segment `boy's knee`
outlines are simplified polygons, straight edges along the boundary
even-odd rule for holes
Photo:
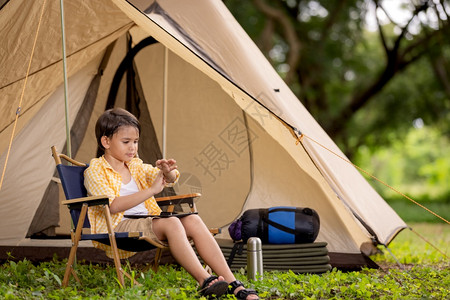
[[[176,226],[182,226],[180,219],[175,217],[169,217],[164,219],[167,224],[167,225],[171,226],[169,225]]]
[[[201,218],[196,214],[192,214],[192,215],[187,216],[183,218],[182,217],[182,222],[184,225],[189,224],[193,224],[197,225],[199,224],[203,224],[203,222]]]
[[[173,229],[179,227],[183,227],[183,226],[179,219],[175,217],[171,217],[169,218],[164,218],[158,219],[158,222],[161,227],[161,228],[168,229]]]

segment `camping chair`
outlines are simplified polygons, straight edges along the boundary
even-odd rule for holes
[[[111,246],[113,250],[113,257],[118,279],[122,287],[124,286],[124,274],[131,280],[131,276],[121,268],[121,264],[118,251],[120,249],[135,252],[157,249],[152,268],[156,272],[158,268],[160,260],[164,247],[154,242],[150,239],[142,235],[142,232],[114,232],[111,221],[111,217],[109,207],[109,200],[107,196],[96,196],[86,197],[87,192],[84,186],[84,171],[87,167],[87,165],[72,159],[66,155],[58,153],[54,146],[51,148],[66,199],[62,204],[67,205],[70,210],[73,226],[71,233],[72,245],[68,259],[62,286],[67,287],[71,273],[77,281],[80,282],[73,265],[80,240],[87,240],[96,241]],[[88,234],[82,233],[83,228],[90,228],[87,212],[88,207],[102,205],[108,231],[108,233]],[[194,199],[202,195],[195,193],[193,194],[181,195],[157,198],[158,205],[168,207],[165,214],[173,214],[175,205],[186,203],[189,205],[191,213],[196,213],[196,209]],[[63,165],[61,159],[62,159],[74,165]],[[214,230],[209,230],[213,233],[218,233]]]

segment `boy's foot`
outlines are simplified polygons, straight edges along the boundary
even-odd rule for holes
[[[216,298],[221,296],[227,293],[228,288],[228,284],[221,275],[220,277],[215,276],[211,276],[204,280],[204,281],[199,291],[201,295],[206,297],[209,298]]]
[[[252,289],[245,289],[243,283],[237,280],[230,283],[231,289],[230,287],[229,293],[233,293],[236,297],[237,299],[241,300],[256,300],[260,299],[256,291]]]

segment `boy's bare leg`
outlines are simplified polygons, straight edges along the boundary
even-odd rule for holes
[[[187,237],[192,238],[199,254],[205,262],[208,265],[213,269],[216,274],[220,275],[218,280],[225,280],[229,282],[236,280],[227,263],[220,248],[204,223],[198,215],[193,215],[179,219],[177,218],[154,219],[153,224],[153,229],[158,238],[162,240],[168,240],[172,254],[179,264],[185,268],[187,272],[191,274],[201,285],[205,279],[210,276],[203,267],[197,257]],[[254,295],[250,295],[248,299],[259,299]],[[234,293],[244,288],[239,286]]]
[[[187,236],[193,239],[196,248],[200,255],[207,265],[208,265],[213,269],[215,273],[223,276],[226,281],[230,283],[236,280],[235,276],[231,271],[219,246],[207,227],[206,226],[201,218],[197,215],[192,215],[181,219],[180,219],[186,231]],[[247,299],[259,299],[258,295],[249,295]],[[245,288],[243,287],[238,287],[235,291],[235,293]]]
[[[198,215],[192,215],[180,219],[186,231],[187,236],[193,239],[196,248],[199,254],[207,265],[217,274],[219,274],[223,276],[228,283],[236,280],[228,265],[220,248],[207,227]]]
[[[171,253],[177,262],[201,284],[202,284],[204,280],[210,276],[208,272],[203,267],[197,257],[190,243],[187,238],[186,232],[179,218],[164,218],[162,219],[153,219],[153,231],[160,240],[167,240],[170,246]]]

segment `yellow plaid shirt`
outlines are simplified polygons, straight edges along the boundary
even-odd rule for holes
[[[105,195],[109,197],[109,204],[116,198],[120,196],[120,191],[122,180],[120,174],[113,169],[104,157],[92,159],[89,166],[84,173],[84,184],[90,196]],[[134,178],[140,191],[151,187],[159,171],[159,169],[149,164],[144,164],[140,158],[133,158],[127,165],[133,178]],[[102,207],[100,206],[91,206],[88,210],[88,214],[91,227],[91,233],[107,233],[107,226]],[[158,205],[154,197],[152,197],[144,201],[145,206],[149,212],[149,214],[158,215],[161,213],[161,209]],[[121,212],[111,215],[112,223],[113,229],[123,220],[124,212]],[[107,256],[113,257],[113,252],[110,246],[93,241],[95,247],[105,250]],[[120,258],[128,258],[136,253],[118,249]],[[176,169],[177,175],[175,183],[179,177],[179,173]],[[166,185],[171,187],[174,183]]]

